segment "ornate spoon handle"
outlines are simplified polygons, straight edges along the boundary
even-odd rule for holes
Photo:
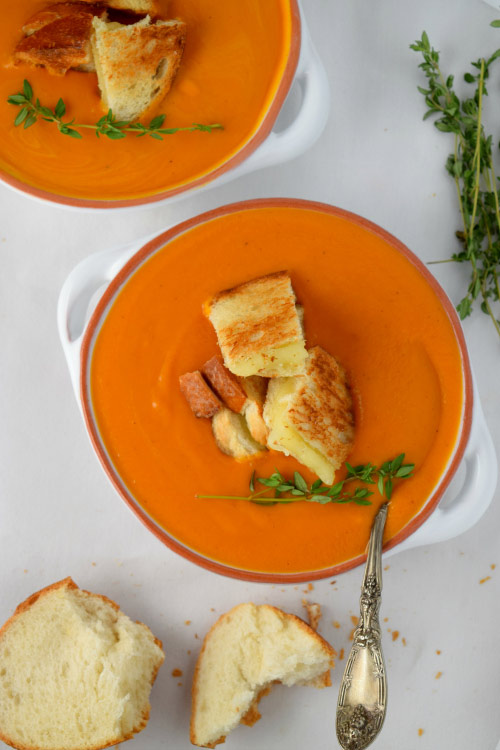
[[[360,602],[360,621],[354,633],[353,644],[347,662],[339,693],[336,725],[337,737],[343,750],[363,750],[375,739],[381,728],[385,717],[387,697],[386,675],[381,645],[381,635],[378,615],[381,601],[382,579],[381,556],[383,535],[387,514],[387,504],[383,504],[375,519],[371,534]]]

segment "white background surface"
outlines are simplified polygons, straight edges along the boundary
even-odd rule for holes
[[[81,587],[109,595],[133,618],[144,620],[163,641],[168,655],[153,691],[151,721],[133,743],[142,750],[187,749],[191,676],[200,639],[219,613],[242,601],[269,602],[299,614],[305,585],[285,587],[242,583],[210,574],[175,556],[140,525],[106,481],[84,431],[57,336],[55,304],[66,274],[86,255],[155,231],[218,205],[258,196],[290,196],[324,201],[361,214],[396,235],[425,261],[448,257],[456,248],[453,232],[459,226],[454,188],[443,167],[451,142],[422,118],[424,103],[415,86],[424,83],[417,70],[418,57],[407,46],[425,29],[442,54],[443,68],[461,74],[472,60],[500,46],[500,31],[488,27],[497,13],[480,0],[376,0],[303,0],[312,36],[328,72],[332,94],[332,114],[322,138],[307,154],[285,165],[263,171],[168,207],[156,207],[132,214],[86,215],[39,204],[0,186],[0,621],[7,619],[19,601],[43,586],[71,574]],[[478,526],[456,540],[395,555],[387,561],[382,612],[390,701],[385,727],[374,747],[386,750],[494,750],[500,736],[498,618],[500,610],[499,490]],[[227,739],[227,750],[298,750],[303,747],[336,748],[334,721],[338,687],[345,660],[333,672],[333,688],[321,691],[277,687],[262,704],[263,718],[252,730],[241,726]],[[487,317],[478,312],[465,322],[465,333],[487,420],[496,445],[500,438],[500,343]],[[321,631],[337,650],[350,648],[351,615],[358,613],[360,569],[316,584],[307,597],[321,603],[324,612]],[[465,267],[447,264],[431,268],[455,303],[468,277]],[[489,111],[499,114],[500,75],[490,81]],[[170,676],[174,667],[184,671],[180,680]],[[400,631],[394,642],[389,629]],[[499,119],[489,117],[493,129]]]

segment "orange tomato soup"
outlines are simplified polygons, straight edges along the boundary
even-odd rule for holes
[[[414,478],[396,483],[387,523],[386,541],[403,529],[423,506],[437,484],[456,445],[464,407],[464,377],[460,350],[449,318],[433,289],[415,266],[380,235],[342,215],[331,214],[314,207],[258,206],[213,218],[173,238],[133,273],[109,308],[92,350],[90,370],[91,403],[99,431],[114,467],[140,505],[176,539],[195,551],[230,566],[252,571],[290,573],[319,570],[354,558],[364,553],[372,520],[383,499],[375,493],[372,506],[302,503],[264,507],[242,501],[199,499],[196,494],[248,495],[252,471],[267,477],[276,467],[287,477],[299,469],[310,481],[314,477],[293,459],[275,451],[250,463],[238,463],[216,449],[209,420],[195,419],[178,387],[179,375],[197,369],[218,351],[214,329],[202,313],[202,303],[218,291],[270,272],[289,269],[298,300],[304,305],[307,346],[321,345],[345,365],[353,388],[356,432],[350,463],[380,463],[403,452],[416,466]]]
[[[147,137],[136,138],[132,133],[122,140],[112,141],[104,137],[97,139],[92,131],[82,131],[82,141],[59,134],[55,125],[41,121],[26,130],[13,124],[19,109],[7,103],[7,97],[21,90],[23,79],[28,79],[41,103],[53,108],[61,96],[67,105],[67,119],[93,124],[103,115],[96,75],[71,71],[62,77],[51,76],[42,68],[11,65],[11,54],[22,35],[21,26],[31,14],[51,4],[51,0],[3,0],[0,30],[0,168],[6,175],[48,192],[85,199],[116,200],[142,197],[179,187],[217,169],[249,142],[261,124],[277,92],[289,58],[292,42],[292,14],[288,0],[159,0],[160,15],[165,19],[179,17],[187,23],[187,42],[180,70],[169,94],[150,116],[166,113],[165,127],[185,126],[194,123],[222,123],[225,131],[184,133],[164,137],[163,143]]]

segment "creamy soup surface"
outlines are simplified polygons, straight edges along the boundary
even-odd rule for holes
[[[287,477],[298,469],[310,481],[315,477],[291,458],[274,451],[250,463],[238,463],[216,449],[209,420],[195,419],[179,390],[178,376],[197,369],[218,351],[214,330],[202,312],[202,304],[216,292],[267,273],[287,269],[304,312],[307,347],[319,344],[339,359],[348,372],[354,396],[356,435],[350,463],[379,463],[403,452],[416,465],[415,476],[396,485],[388,516],[386,541],[406,527],[431,495],[455,447],[463,413],[464,379],[460,350],[448,315],[420,271],[381,236],[341,215],[274,205],[223,215],[178,235],[137,269],[114,300],[97,337],[91,360],[90,385],[92,405],[102,440],[115,467],[136,500],[172,536],[195,551],[230,566],[255,571],[293,573],[330,567],[364,553],[371,524],[382,498],[375,493],[372,506],[300,503],[265,507],[236,500],[197,499],[196,494],[247,495],[252,471],[267,477],[276,467]]]

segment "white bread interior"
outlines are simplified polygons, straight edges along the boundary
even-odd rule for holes
[[[134,24],[126,25],[114,22],[107,22],[96,17],[93,20],[94,33],[92,39],[92,46],[95,65],[104,108],[111,109],[118,120],[137,120],[151,108],[162,100],[169,91],[180,64],[184,48],[186,35],[186,25],[181,21],[158,21],[152,23],[150,17],[146,17]]]
[[[106,5],[112,8],[132,12],[138,14],[149,14],[154,15],[157,11],[157,6],[155,0],[106,0]]]
[[[246,603],[237,606],[221,617],[207,634],[196,667],[192,693],[191,742],[202,747],[213,747],[224,740],[225,736],[241,722],[251,724],[260,717],[256,710],[256,702],[276,680],[287,686],[309,684],[315,687],[324,687],[330,684],[329,670],[333,665],[334,652],[330,645],[300,619],[271,606]]]
[[[240,382],[246,394],[247,399],[243,409],[243,413],[249,430],[254,440],[263,445],[267,445],[268,429],[263,417],[263,412],[268,386],[268,379],[257,376],[250,376],[246,378],[240,378]]]
[[[351,452],[354,439],[354,421],[351,396],[345,371],[335,358],[320,347],[310,349],[304,375],[287,378],[278,378],[270,381],[264,411],[264,418],[269,430],[268,447],[294,457],[313,472],[326,484],[333,484],[335,474]]]
[[[264,445],[257,442],[252,436],[249,430],[245,417],[232,411],[224,406],[212,419],[212,429],[218,448],[224,453],[238,460],[243,461],[259,456],[268,449]]]
[[[149,716],[149,693],[157,672],[164,658],[161,644],[144,624],[132,622],[111,600],[79,589],[71,579],[67,578],[33,595],[20,605],[0,631],[0,739],[15,748],[45,750],[95,750],[124,741],[145,727]]]

